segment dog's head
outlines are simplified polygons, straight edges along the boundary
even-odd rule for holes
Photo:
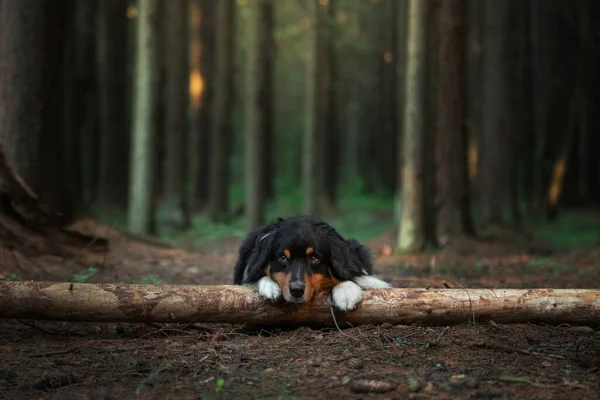
[[[236,284],[254,282],[265,276],[270,276],[281,288],[284,299],[289,302],[300,303],[310,301],[315,293],[329,290],[341,281],[348,280],[355,276],[370,274],[372,269],[369,251],[357,241],[343,239],[334,228],[325,222],[311,217],[296,217],[287,219],[280,219],[273,223],[265,225],[248,236],[240,250],[240,257],[236,271]]]

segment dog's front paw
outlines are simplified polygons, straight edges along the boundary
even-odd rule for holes
[[[273,300],[274,301],[280,299],[282,296],[282,292],[278,284],[269,277],[265,276],[259,280],[257,284],[259,295],[269,300]]]
[[[363,292],[359,286],[355,283],[351,281],[345,281],[333,287],[332,292],[332,302],[333,306],[341,311],[350,311],[356,308],[356,306],[362,299]]]

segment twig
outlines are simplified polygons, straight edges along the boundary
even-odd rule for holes
[[[51,356],[67,354],[77,352],[80,350],[79,347],[74,347],[68,349],[57,351],[48,352],[42,353],[30,354],[26,356],[28,357],[47,357]]]
[[[449,331],[450,327],[448,326],[446,326],[438,335],[435,340],[435,341],[429,343],[429,347],[430,346],[434,347],[438,345],[443,336]]]
[[[335,317],[335,313],[334,312],[333,307],[330,307],[331,314],[336,327],[338,330],[342,335],[357,341],[362,344],[362,342],[358,339],[349,335],[348,335],[341,330],[339,326]]]
[[[472,301],[470,297],[470,294],[460,283],[453,279],[453,282],[457,285],[462,289],[464,290],[468,297],[470,310],[471,310],[473,321],[473,325],[475,325],[475,313],[473,307]]]

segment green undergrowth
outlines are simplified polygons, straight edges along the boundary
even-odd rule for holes
[[[531,228],[538,237],[559,248],[587,247],[596,245],[600,243],[600,217],[574,212],[566,212],[561,214],[555,221],[545,221],[531,224]]]
[[[341,187],[338,194],[338,205],[330,215],[322,217],[333,225],[343,236],[360,240],[366,240],[376,237],[384,232],[392,226],[393,197],[389,195],[375,194],[366,194],[360,182],[355,182]],[[159,208],[157,215],[157,220],[159,224],[159,237],[174,244],[183,243],[200,243],[246,236],[244,215],[230,217],[226,222],[213,222],[204,214],[193,215],[190,229],[183,231],[161,223],[164,219],[164,212]],[[265,221],[272,221],[279,217],[288,217],[302,214],[303,195],[301,186],[293,183],[289,180],[277,180],[276,185],[276,199],[265,205]],[[95,206],[90,212],[101,222],[120,230],[127,230],[127,219],[125,214],[105,207]],[[232,208],[236,208],[243,203],[244,190],[242,184],[232,184],[229,189],[229,200]]]
[[[389,196],[365,194],[354,187],[344,187],[340,189],[338,205],[332,215],[322,217],[333,225],[343,236],[355,238],[359,240],[368,240],[383,233],[393,225],[392,217],[393,197]],[[197,243],[219,240],[234,237],[245,237],[245,218],[241,216],[232,218],[226,222],[211,222],[207,216],[200,214],[194,216],[192,220],[192,227],[184,232],[162,229],[161,238],[174,242],[184,241],[189,242],[191,238]],[[284,218],[302,214],[302,205],[303,197],[300,188],[280,183],[276,188],[278,194],[275,200],[265,205],[265,221],[272,221],[279,217]],[[233,187],[230,190],[231,205],[240,204],[243,193],[243,188]]]

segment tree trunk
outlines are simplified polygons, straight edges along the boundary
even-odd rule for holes
[[[0,134],[0,139],[10,158],[15,160],[17,170],[44,202],[61,212],[66,221],[73,215],[73,188],[68,179],[64,150],[63,77],[63,53],[65,46],[66,4],[45,0],[23,0],[19,1],[5,1],[1,2],[0,39]]]
[[[425,209],[424,188],[423,141],[426,112],[426,74],[427,28],[429,1],[419,0],[409,0],[408,10],[407,63],[405,81],[405,101],[403,123],[403,162],[401,166],[402,182],[402,207],[397,246],[401,252],[421,250],[425,246],[424,217]]]
[[[210,188],[210,203],[208,213],[210,218],[214,221],[221,220],[229,208],[228,192],[230,176],[229,160],[233,129],[232,112],[235,98],[234,93],[234,18],[235,0],[222,0],[217,3],[217,27],[215,93],[215,112],[211,138],[211,151]]]
[[[99,98],[99,108],[98,117],[100,134],[98,187],[96,200],[102,205],[113,206],[125,209],[127,204],[128,177],[129,173],[130,139],[128,132],[126,113],[126,99],[127,33],[127,19],[126,12],[128,4],[126,0],[102,0],[97,2],[97,42],[96,51]]]
[[[338,104],[337,100],[339,73],[338,60],[335,44],[339,39],[336,17],[337,13],[337,0],[329,0],[327,7],[325,32],[326,36],[324,46],[322,79],[322,92],[324,127],[322,134],[325,138],[322,146],[321,159],[326,160],[321,167],[323,171],[323,197],[323,209],[329,211],[337,204],[337,193],[341,145],[338,115]]]
[[[263,52],[265,48],[265,25],[263,8],[267,0],[255,0],[250,4],[248,26],[248,43],[245,73],[246,89],[244,95],[245,126],[244,139],[245,165],[244,171],[245,183],[245,201],[246,231],[250,232],[257,228],[264,222],[265,184],[265,174],[263,170],[266,166],[264,161],[265,155],[265,143],[266,139],[264,129],[267,116],[264,101],[270,95],[264,92],[264,83],[268,78],[264,69]]]
[[[397,42],[396,54],[397,76],[397,80],[396,95],[398,103],[394,110],[396,112],[403,109],[406,101],[405,96],[406,77],[407,43],[408,0],[399,0],[398,9]],[[403,113],[399,113],[396,123],[398,123],[394,134],[398,135],[396,141],[395,154],[396,166],[401,166],[403,163],[403,135],[404,117]],[[394,220],[399,221],[401,217],[402,209],[402,176],[400,168],[396,168],[396,175],[394,209]]]
[[[157,45],[159,40],[158,25],[160,0],[139,0],[139,8],[137,34],[137,45],[133,99],[134,107],[134,116],[132,126],[132,155],[131,153],[128,223],[130,232],[141,234],[147,234],[151,232],[154,222],[154,204],[155,152],[155,144],[157,129],[155,124],[159,90],[159,61]]]
[[[190,0],[189,7],[190,14],[189,17],[190,35],[189,46],[189,90],[190,120],[188,136],[189,140],[187,156],[189,160],[187,164],[189,181],[191,188],[191,192],[189,198],[189,203],[190,209],[197,209],[202,202],[197,196],[200,177],[201,172],[200,167],[201,160],[204,155],[202,148],[204,144],[202,139],[205,134],[202,130],[202,100],[206,85],[206,81],[202,69],[202,64],[204,56],[202,42],[203,39],[202,32],[203,25],[206,17],[202,5],[202,0]]]
[[[188,172],[187,158],[188,154],[188,79],[187,48],[188,44],[187,25],[187,2],[181,1],[165,1],[165,46],[164,55],[166,71],[165,108],[165,151],[164,174],[164,208],[167,215],[167,220],[186,230],[190,225],[190,217],[188,199],[186,191]]]
[[[363,298],[356,310],[346,313],[336,312],[334,323],[328,293],[322,292],[310,303],[302,306],[286,302],[273,303],[260,297],[254,289],[242,286],[224,285],[167,285],[111,284],[0,281],[0,318],[70,321],[152,323],[216,323],[276,325],[312,325],[339,326],[382,323],[399,324],[452,325],[477,322],[516,323],[576,324],[597,325],[600,318],[600,291],[587,289],[395,289],[364,289]]]
[[[381,190],[385,193],[393,193],[396,181],[396,172],[395,167],[397,142],[397,122],[398,118],[397,105],[397,32],[399,28],[397,8],[402,5],[396,0],[387,0],[380,5],[380,20],[379,29],[380,43],[377,55],[379,66],[381,83],[379,89],[381,113],[381,137],[376,144],[378,148],[378,174],[380,178]]]
[[[199,132],[196,132],[198,145],[196,156],[197,169],[193,179],[195,208],[198,212],[206,207],[208,201],[211,152],[211,133],[213,128],[214,112],[214,78],[216,74],[215,50],[215,30],[216,8],[217,3],[213,0],[200,0],[201,8],[200,45],[201,45],[200,70],[203,88],[200,101]]]
[[[539,215],[545,214],[546,206],[545,190],[548,179],[546,160],[551,100],[555,90],[552,67],[554,59],[553,55],[554,49],[553,44],[557,36],[555,22],[553,15],[552,8],[556,6],[557,0],[550,0],[546,1],[536,0],[529,3],[531,7],[531,36],[530,40],[532,51],[531,58],[531,67],[534,72],[533,77],[533,113],[535,137],[534,144],[533,193],[533,201],[529,208],[532,213]]]
[[[487,0],[485,6],[484,56],[483,75],[484,80],[483,95],[484,119],[481,146],[481,169],[480,180],[482,221],[487,225],[504,224],[511,204],[511,192],[513,183],[512,165],[513,155],[512,136],[513,132],[511,98],[512,83],[510,70],[512,61],[509,56],[510,3],[503,0]]]
[[[466,68],[467,0],[447,0],[441,2],[439,26],[439,38],[437,78],[438,78],[437,109],[436,165],[436,211],[437,236],[443,243],[449,235],[465,234],[468,227],[464,226],[461,205],[468,193],[468,182],[463,181],[466,175],[466,144],[464,140],[466,109]]]
[[[320,94],[319,87],[322,53],[321,49],[323,38],[323,15],[322,6],[318,0],[312,0],[311,4],[314,20],[314,26],[310,40],[312,50],[307,62],[306,107],[305,111],[306,115],[303,149],[303,189],[304,193],[303,212],[308,215],[317,215],[320,211],[318,206],[320,174],[319,165],[319,143],[320,111]]]
[[[264,137],[264,152],[262,160],[262,172],[263,176],[265,201],[270,201],[274,199],[275,193],[275,188],[274,184],[276,176],[275,155],[275,151],[276,147],[274,102],[275,90],[274,73],[276,57],[276,46],[274,38],[274,30],[275,26],[274,15],[274,0],[263,0],[261,10],[261,19],[263,26],[260,31],[263,36],[261,40],[262,49],[260,49],[261,63],[261,69],[264,70],[264,77],[262,82],[261,97],[260,103],[263,110],[264,115],[262,128]]]

